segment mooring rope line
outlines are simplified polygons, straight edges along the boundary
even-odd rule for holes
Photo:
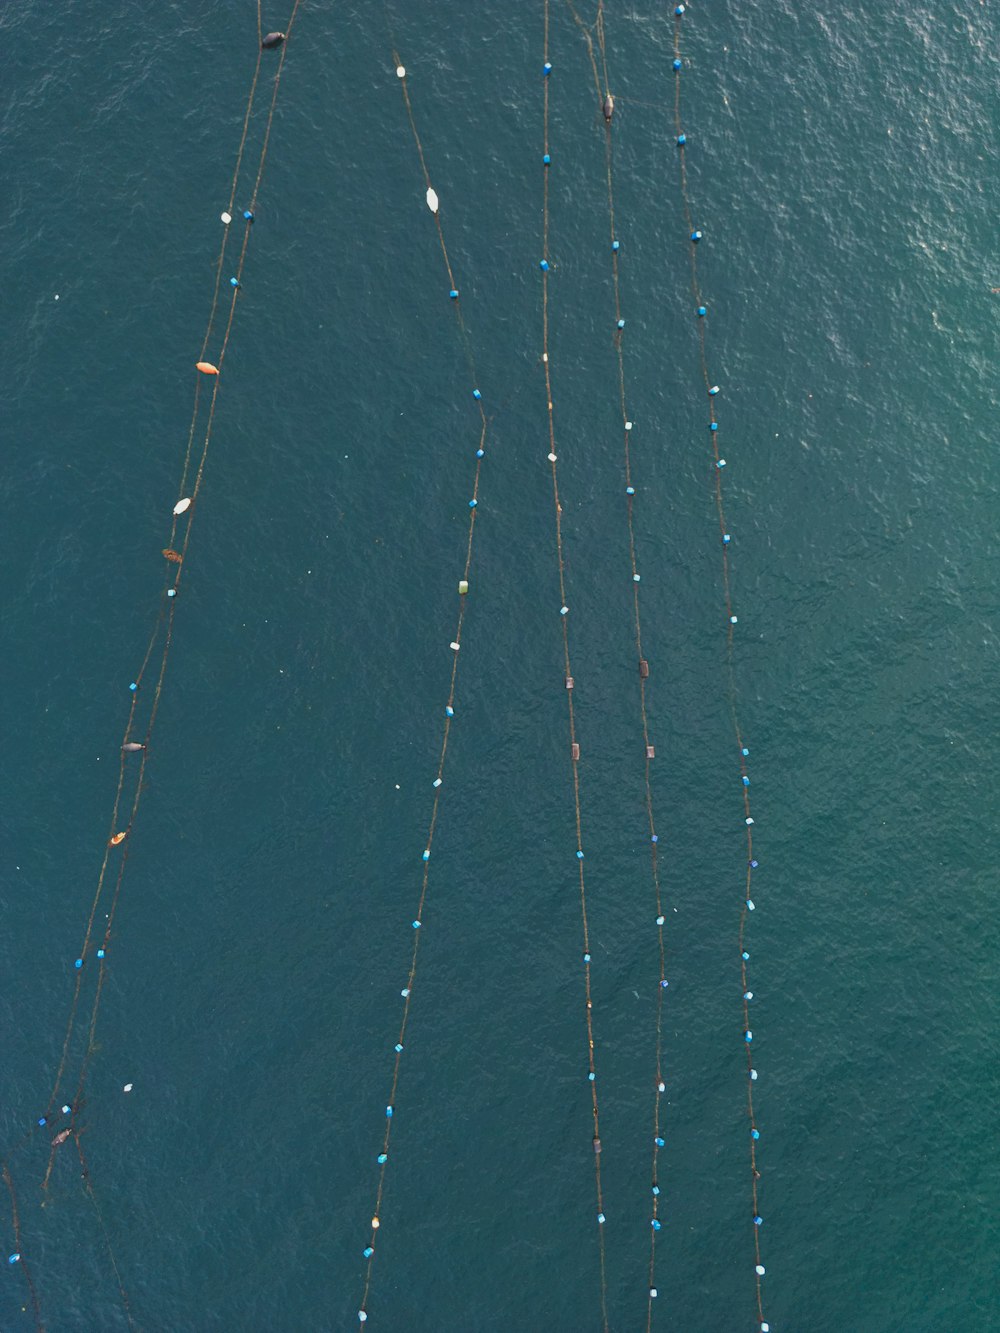
[[[416,912],[412,921],[413,943],[406,983],[400,993],[403,1003],[398,1035],[395,1043],[392,1076],[385,1111],[385,1124],[381,1148],[376,1160],[378,1171],[368,1242],[363,1251],[365,1265],[362,1297],[357,1311],[359,1323],[369,1319],[368,1303],[372,1285],[376,1238],[381,1226],[381,1210],[385,1191],[391,1134],[407,1028],[409,1021],[429,887],[430,861],[438,819],[447,754],[455,708],[458,665],[473,556],[482,469],[491,418],[487,417],[478,383],[474,358],[440,216],[440,200],[434,191],[410,96],[406,69],[394,47],[392,57],[425,184],[425,202],[432,213],[449,282],[449,299],[454,307],[471,379],[473,397],[479,412],[479,429],[469,509],[469,522],[462,576],[458,583],[457,627],[450,645],[451,657],[450,678],[427,833],[422,854],[423,868]]]
[[[758,1078],[752,1055],[753,1034],[751,1029],[749,1007],[754,995],[749,988],[747,964],[750,956],[745,946],[747,915],[756,909],[751,893],[753,873],[759,864],[753,854],[753,820],[749,797],[748,748],[745,743],[737,711],[734,654],[734,630],[738,620],[732,605],[729,552],[731,541],[723,502],[722,473],[727,464],[719,449],[719,424],[714,407],[720,387],[711,383],[706,347],[707,308],[702,299],[698,268],[698,246],[703,234],[694,226],[686,169],[687,136],[681,121],[681,79],[684,63],[681,53],[681,33],[685,4],[677,4],[674,9],[674,128],[679,167],[679,181],[689,245],[691,292],[694,304],[701,374],[708,396],[710,434],[714,467],[714,492],[721,538],[723,588],[726,617],[728,703],[739,759],[746,834],[746,868],[738,935],[742,997],[743,1037],[747,1063],[747,1108],[750,1131],[750,1155],[752,1218],[757,1326],[761,1333],[769,1333],[769,1325],[764,1318],[761,1280],[766,1270],[761,1262],[760,1229],[763,1220],[759,1211],[757,1149],[760,1133],[754,1112],[753,1087]]]
[[[574,682],[570,655],[561,505],[559,494],[552,380],[549,350],[550,202],[549,178],[551,162],[550,127],[550,78],[553,68],[550,58],[550,0],[543,0],[543,142],[542,257],[539,263],[542,281],[542,358],[545,381],[547,422],[560,602],[559,616],[561,628],[569,733],[581,920],[582,924],[585,1012],[588,1053],[588,1079],[590,1087],[593,1130],[592,1138],[598,1230],[602,1328],[608,1330],[605,1225],[600,1158],[602,1150],[599,1121],[599,1103],[596,1082],[590,947],[584,864],[579,768],[580,749],[577,736],[573,697]]]
[[[566,2],[585,41],[598,105],[602,112],[604,124],[604,145],[614,317],[613,342],[618,384],[618,404],[622,427],[625,504],[630,570],[631,607],[639,690],[638,699],[644,758],[644,801],[650,849],[650,868],[657,935],[658,978],[656,987],[653,1122],[650,1178],[652,1197],[646,1328],[651,1329],[656,1289],[656,1240],[663,1226],[659,1215],[662,1196],[658,1173],[660,1149],[664,1147],[661,1100],[666,1090],[663,1063],[663,1014],[667,986],[663,893],[658,856],[658,836],[650,772],[655,756],[648,710],[648,682],[650,666],[643,652],[639,573],[633,508],[636,494],[631,446],[633,423],[628,410],[623,346],[625,322],[622,313],[620,270],[620,239],[617,232],[613,180],[613,138],[614,100],[609,84],[603,0],[599,0],[594,28],[597,45],[571,0]]]
[[[20,1264],[25,1276],[34,1313],[38,1333],[45,1333],[35,1284],[29,1267],[21,1252],[22,1247],[20,1219],[16,1193],[7,1161],[2,1164],[2,1176],[10,1197],[13,1236],[15,1248],[7,1260],[11,1264]]]
[[[106,956],[129,854],[131,835],[143,791],[148,749],[160,702],[173,633],[177,594],[193,525],[194,511],[187,520],[180,552],[173,550],[180,516],[192,508],[201,488],[211,440],[222,366],[228,350],[260,185],[264,170],[287,45],[301,0],[294,0],[287,28],[276,43],[281,46],[249,208],[244,211],[245,228],[232,286],[231,302],[216,367],[202,363],[214,328],[227,241],[259,78],[263,46],[259,0],[257,6],[258,50],[230,191],[229,204],[222,216],[224,227],[211,306],[197,369],[215,377],[193,490],[174,507],[168,548],[163,550],[175,572],[165,582],[158,614],[137,675],[130,686],[131,698],[120,754],[120,764],[109,832],[80,954],[75,963],[77,973],[60,1059],[46,1113],[19,1140],[12,1151],[22,1146],[50,1122],[66,1069],[81,996],[84,966],[92,947],[96,915],[104,893],[112,849],[123,843],[101,947],[97,951],[99,967],[76,1094],[71,1105],[61,1107],[69,1125],[52,1139],[43,1188],[48,1186],[57,1148],[72,1135],[80,1153],[85,1186],[98,1213],[129,1322],[133,1323],[125,1290],[80,1145],[77,1123],[83,1104],[86,1073],[95,1050],[97,1020],[106,974]],[[142,743],[133,742],[141,686],[162,633],[163,639],[157,676]],[[128,752],[142,751],[125,828],[119,831]],[[181,478],[182,498],[189,474],[194,436],[199,414],[201,374],[198,374]],[[16,1200],[7,1154],[2,1169],[10,1193],[16,1242],[19,1236]],[[9,1261],[26,1267],[18,1244]],[[29,1275],[32,1299],[38,1314],[37,1296]]]

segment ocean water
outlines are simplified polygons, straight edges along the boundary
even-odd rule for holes
[[[599,1329],[600,1307],[573,817],[541,352],[542,6],[302,4],[291,37],[177,614],[169,665],[111,944],[80,1133],[99,1217],[68,1142],[43,1193],[48,1140],[31,1130],[52,1088],[112,803],[129,692],[160,604],[166,538],[258,34],[252,3],[51,5],[25,0],[0,11],[4,50],[0,360],[4,384],[0,1002],[4,1040],[0,1134],[18,1200],[22,1262],[0,1274],[0,1328],[35,1328],[26,1267],[48,1331],[127,1329],[110,1246],[136,1327],[148,1330],[340,1330],[354,1327],[449,674],[479,419],[391,54],[403,59],[492,428],[482,477],[457,697],[370,1297],[370,1328],[483,1332]],[[692,0],[683,21],[686,149],[726,459],[740,716],[749,744],[759,874],[750,929],[766,1319],[775,1333],[998,1330],[995,971],[998,760],[991,719],[998,656],[995,194],[999,20],[987,4],[888,0],[870,7]],[[668,932],[665,1137],[654,1327],[675,1333],[734,1333],[756,1327],[737,935],[743,873],[742,800],[727,706],[720,556],[673,138],[672,5],[606,6],[638,550]],[[551,2],[551,347],[591,927],[610,1327],[645,1328],[657,961],[644,812],[603,169],[604,134],[583,42],[568,8]],[[255,164],[264,117],[254,115],[246,154]],[[14,1250],[13,1221],[2,1197],[0,1232]]]

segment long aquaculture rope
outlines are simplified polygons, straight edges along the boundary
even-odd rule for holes
[[[597,45],[571,0],[566,1],[585,41],[598,105],[603,113],[605,173],[607,192],[614,323],[612,342],[615,353],[618,387],[618,405],[622,426],[625,503],[631,583],[631,604],[638,679],[638,700],[644,758],[644,799],[650,851],[650,866],[657,935],[658,978],[656,987],[653,1122],[650,1178],[652,1195],[646,1326],[650,1330],[658,1291],[656,1284],[656,1240],[663,1226],[659,1215],[662,1196],[658,1173],[659,1153],[664,1146],[661,1103],[666,1090],[663,1062],[663,1011],[667,988],[663,894],[658,857],[659,836],[654,810],[651,771],[655,755],[648,712],[649,664],[643,652],[640,604],[640,582],[633,511],[636,493],[631,444],[633,424],[627,405],[623,347],[626,322],[622,314],[620,274],[620,241],[616,224],[613,178],[613,136],[614,102],[609,84],[603,0],[599,0],[594,28]]]
[[[301,0],[295,0],[281,47],[254,185],[244,214],[245,228],[235,275],[230,279],[232,290],[230,309],[214,372],[212,396],[192,493],[174,507],[166,554],[170,562],[159,609],[137,676],[130,686],[131,698],[120,753],[120,764],[110,826],[82,946],[75,962],[76,977],[60,1059],[46,1111],[13,1148],[20,1147],[48,1124],[56,1106],[67,1063],[81,995],[84,966],[92,949],[95,919],[104,892],[112,849],[124,842],[101,946],[97,950],[99,969],[77,1089],[72,1104],[61,1108],[69,1117],[69,1127],[53,1138],[42,1188],[48,1187],[57,1148],[72,1135],[80,1154],[84,1184],[99,1217],[129,1323],[133,1323],[126,1294],[81,1149],[77,1122],[82,1106],[86,1073],[95,1048],[98,1012],[106,974],[106,958],[130,847],[128,840],[134,826],[143,790],[148,749],[159,705],[172,638],[176,601],[194,520],[193,508],[201,487],[210,444],[222,368],[232,330],[257,199],[264,168],[287,45]],[[233,208],[259,79],[263,52],[260,1],[257,5],[257,56],[245,113],[218,258],[212,302],[199,357],[200,369],[214,328]],[[163,640],[157,677],[142,743],[134,741],[141,684],[162,634]],[[199,407],[202,374],[197,374],[193,407],[181,475],[180,491],[182,498],[187,487]],[[142,752],[125,829],[119,830],[128,754],[137,750]],[[28,1271],[20,1251],[18,1214],[8,1155],[2,1169],[11,1199],[16,1248],[10,1259]],[[190,510],[180,551],[174,551],[180,515]],[[27,1278],[39,1326],[41,1321],[34,1284]]]
[[[394,48],[392,56],[424,181],[426,204],[433,216],[449,284],[448,295],[454,308],[472,383],[472,395],[478,410],[478,436],[469,507],[469,521],[463,570],[458,586],[457,625],[450,646],[451,657],[450,678],[428,826],[422,857],[423,867],[416,911],[412,921],[413,941],[407,981],[400,993],[403,1003],[399,1029],[394,1048],[394,1058],[381,1149],[377,1157],[377,1180],[368,1241],[363,1251],[365,1263],[363,1289],[357,1315],[362,1324],[369,1319],[368,1303],[371,1290],[376,1238],[381,1226],[381,1211],[384,1197],[392,1127],[407,1027],[409,1022],[429,886],[430,860],[439,811],[450,735],[455,712],[458,665],[473,556],[482,470],[489,425],[477,379],[474,357],[461,306],[461,300],[445,238],[440,213],[440,200],[433,188],[410,97],[407,72]]]
[[[577,736],[573,699],[574,682],[570,656],[561,506],[559,494],[552,380],[549,347],[550,209],[549,170],[551,165],[550,124],[550,78],[553,68],[550,58],[550,0],[543,0],[544,35],[543,46],[543,150],[542,257],[539,262],[542,284],[542,356],[546,394],[548,457],[551,473],[554,522],[560,601],[559,615],[563,648],[564,680],[567,700],[580,906],[584,949],[583,956],[588,1069],[593,1123],[592,1139],[597,1213],[602,1328],[608,1330],[605,1225],[601,1173],[601,1145],[595,1059],[591,975],[591,960],[584,865],[579,768],[580,751]]]
[[[756,909],[752,896],[752,875],[758,866],[753,847],[753,818],[750,805],[748,765],[749,749],[745,743],[738,715],[734,653],[734,631],[739,619],[733,612],[729,553],[732,540],[724,511],[722,477],[726,462],[719,449],[719,423],[714,409],[720,386],[713,384],[709,373],[706,348],[707,307],[703,302],[698,269],[698,249],[703,233],[694,226],[686,166],[688,139],[681,121],[681,76],[685,65],[681,53],[681,35],[685,4],[677,4],[674,9],[673,55],[674,91],[674,126],[684,218],[688,236],[691,294],[694,305],[701,376],[707,393],[714,479],[714,492],[721,540],[723,589],[726,615],[726,652],[729,708],[738,755],[746,835],[746,866],[738,933],[742,998],[743,1038],[747,1064],[747,1109],[749,1125],[753,1245],[757,1323],[760,1333],[769,1333],[769,1325],[764,1318],[761,1279],[766,1271],[761,1261],[760,1230],[763,1219],[759,1210],[759,1172],[757,1162],[757,1146],[760,1136],[754,1110],[753,1087],[758,1078],[752,1054],[753,1033],[750,1024],[749,1006],[754,994],[749,988],[747,965],[750,957],[745,940],[748,915]]]

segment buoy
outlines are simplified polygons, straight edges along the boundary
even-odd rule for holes
[[[133,1088],[133,1084],[131,1082],[123,1085],[123,1092],[127,1093],[131,1092]]]
[[[615,105],[614,96],[609,93],[606,96],[602,105],[602,111],[606,123],[610,125],[614,111]]]
[[[396,68],[396,74],[399,79],[403,79],[406,75],[406,71],[404,66],[400,64]]]
[[[145,749],[145,745],[143,743],[133,742],[126,742],[121,747],[124,752],[129,753],[141,752]]]
[[[231,215],[228,211],[224,211],[221,215],[221,220],[223,224],[227,226],[231,223],[232,219]]]
[[[432,213],[437,214],[439,207],[439,200],[437,195],[433,188],[428,188],[426,192],[426,201],[429,208]]]
[[[192,502],[191,498],[183,498],[174,506],[173,513],[176,517],[182,514],[190,507]]]
[[[285,33],[281,32],[272,32],[263,37],[261,44],[262,50],[271,50],[276,49],[281,46],[285,39]]]
[[[464,595],[468,593],[469,585],[466,580],[460,580],[458,586],[459,595]]]
[[[183,557],[176,551],[170,548],[163,548],[162,553],[167,560],[173,563],[180,564]]]
[[[196,369],[202,373],[208,375],[218,375],[219,372],[217,367],[210,363],[200,361],[196,363]]]
[[[120,844],[126,837],[126,832],[122,831],[117,833],[111,837],[109,845],[116,846]]]

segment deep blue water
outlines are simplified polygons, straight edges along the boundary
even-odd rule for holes
[[[80,1126],[93,1186],[137,1326],[150,1331],[353,1329],[447,688],[478,428],[462,344],[393,65],[393,41],[404,61],[491,424],[451,739],[369,1308],[376,1330],[589,1330],[600,1325],[576,868],[541,352],[541,5],[394,9],[307,2],[292,32],[122,896]],[[683,25],[686,149],[726,459],[740,716],[750,744],[758,875],[751,931],[766,1316],[774,1333],[996,1330],[997,1059],[993,1011],[998,768],[992,717],[997,656],[996,243],[998,20],[988,5],[891,1],[865,8],[691,0]],[[4,370],[2,701],[0,1013],[5,1040],[0,1126],[18,1196],[22,1247],[49,1331],[127,1328],[107,1248],[71,1142],[60,1149],[43,1209],[46,1136],[12,1147],[46,1107],[112,804],[129,691],[157,611],[221,224],[256,51],[253,5],[21,4],[0,11],[4,50],[0,357]],[[655,1328],[720,1333],[756,1326],[737,933],[743,866],[742,802],[727,705],[720,557],[673,139],[672,6],[624,4],[606,9],[639,557],[668,930],[667,1099]],[[645,1328],[656,961],[642,782],[603,169],[604,135],[579,30],[552,0],[551,349],[581,770],[603,1149],[610,1326]],[[23,1266],[3,1265],[0,1328],[34,1328]],[[255,166],[263,118],[255,115],[246,152]]]

